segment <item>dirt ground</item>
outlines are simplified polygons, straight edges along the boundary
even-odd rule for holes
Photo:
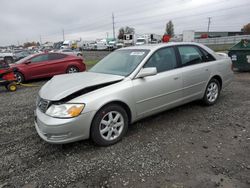
[[[4,88],[0,88],[0,188],[11,187],[23,187],[27,188],[40,187],[135,187],[184,188],[188,187],[201,188],[212,187],[235,188],[250,188],[250,73],[236,73],[234,82],[222,92],[218,103],[210,107],[204,107],[198,102],[194,102],[145,119],[130,126],[127,134],[121,142],[109,147],[98,147],[88,140],[65,145],[50,145],[39,138],[34,127],[33,112],[38,91],[45,81],[37,81],[32,83],[40,86],[28,88],[23,87],[14,93],[7,92]]]

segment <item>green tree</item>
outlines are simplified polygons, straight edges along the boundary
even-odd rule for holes
[[[127,34],[134,34],[135,33],[135,29],[131,27],[127,26],[126,26],[124,31],[126,35]]]
[[[125,32],[123,27],[122,26],[119,30],[118,39],[123,39],[124,34]]]
[[[166,24],[166,32],[165,33],[171,36],[175,35],[174,34],[174,26],[171,20]]]
[[[250,34],[250,23],[249,23],[245,25],[244,25],[242,29],[241,29],[244,33],[245,34]]]

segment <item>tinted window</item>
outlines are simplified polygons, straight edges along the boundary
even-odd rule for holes
[[[157,72],[161,72],[173,69],[177,67],[177,64],[175,52],[173,48],[164,48],[157,51],[152,55],[148,61],[144,66],[145,67],[156,67],[157,71]]]
[[[63,54],[51,53],[53,54],[49,54],[49,60],[56,60],[65,58],[67,55]]]
[[[46,61],[48,60],[48,54],[42,54],[44,55],[39,55],[31,59],[31,61],[32,63]]]
[[[203,62],[202,58],[202,54],[197,47],[191,46],[179,46],[178,49],[180,54],[181,60],[182,65],[184,66],[191,65]]]
[[[203,55],[203,59],[205,62],[214,61],[215,59],[212,55],[205,50],[203,49],[199,49],[202,51]]]

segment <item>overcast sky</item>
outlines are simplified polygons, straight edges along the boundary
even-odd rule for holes
[[[93,40],[97,38],[104,38],[107,36],[112,37],[112,12],[114,12],[116,37],[120,27],[125,26],[134,27],[137,34],[150,33],[163,34],[165,29],[166,22],[172,20],[174,24],[175,33],[180,34],[184,30],[207,31],[208,17],[212,17],[210,31],[239,31],[245,24],[250,22],[250,0],[136,0],[48,0],[1,0],[0,5],[0,46],[12,44],[21,44],[27,41],[40,41],[40,35],[42,41],[58,41],[62,40],[62,30],[64,29],[66,39],[74,39]]]

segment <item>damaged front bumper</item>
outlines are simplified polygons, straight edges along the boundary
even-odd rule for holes
[[[36,109],[35,112],[35,127],[37,132],[41,138],[47,142],[55,144],[63,144],[72,142],[80,140],[88,139],[89,138],[91,123],[95,113],[94,111],[92,112],[84,113],[74,118],[60,119],[62,118],[54,118],[47,115],[42,112],[38,109]]]

